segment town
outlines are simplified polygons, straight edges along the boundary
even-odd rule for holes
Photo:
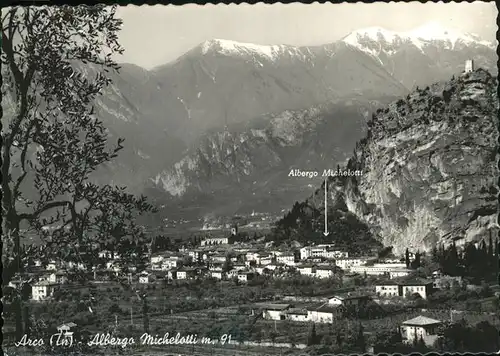
[[[494,282],[467,278],[463,273],[450,273],[448,264],[438,262],[448,249],[433,250],[432,256],[416,251],[407,251],[403,256],[396,256],[387,248],[372,255],[353,255],[333,243],[276,246],[263,235],[250,238],[248,233],[241,233],[236,223],[216,233],[204,232],[187,240],[167,243],[153,239],[143,254],[144,266],[131,265],[119,252],[100,250],[91,272],[83,263],[52,260],[45,264],[38,260],[30,262],[29,274],[32,281],[29,288],[33,318],[42,318],[48,306],[60,303],[75,293],[86,297],[78,303],[77,311],[94,316],[85,318],[65,312],[62,327],[77,329],[93,322],[103,325],[95,319],[107,314],[116,329],[130,334],[137,325],[133,320],[142,320],[142,328],[148,331],[154,323],[158,332],[171,323],[179,327],[195,319],[200,327],[208,332],[212,322],[240,323],[250,329],[231,339],[233,344],[295,348],[330,347],[338,341],[323,345],[328,336],[321,340],[322,325],[328,328],[342,320],[350,320],[361,334],[363,341],[354,341],[354,351],[359,347],[367,351],[387,350],[381,344],[380,334],[382,320],[390,319],[388,334],[400,339],[400,350],[432,350],[438,340],[443,339],[442,328],[452,322],[467,320],[486,322],[497,328],[500,324],[499,311],[500,290]],[[490,238],[489,247],[486,239],[472,247],[478,251],[490,251],[492,264],[499,251]],[[138,298],[140,306],[134,312],[129,299],[118,296],[127,293]],[[110,305],[103,310],[101,305],[105,294],[115,294]],[[307,334],[301,343],[290,340],[290,329],[294,330],[291,335]],[[17,289],[22,280],[14,278],[8,285]],[[261,326],[267,333],[250,331]],[[237,298],[231,298],[232,291],[240,291]],[[219,301],[217,296],[228,293]],[[341,342],[335,347],[346,347]]]

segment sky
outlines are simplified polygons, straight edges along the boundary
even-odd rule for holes
[[[149,69],[172,61],[204,41],[216,38],[263,45],[284,44],[297,46],[310,45],[319,45],[337,41],[351,32],[365,27],[378,26],[394,31],[407,31],[430,22],[439,22],[445,27],[476,34],[484,39],[492,42],[496,41],[496,19],[498,12],[494,2],[478,2],[471,3],[426,3],[414,2],[384,3],[300,4],[243,4],[191,5],[175,6],[171,5],[139,6],[132,5],[120,7],[117,15],[123,19],[123,25],[119,35],[120,41],[125,50],[125,54],[116,60],[123,63],[132,63]]]

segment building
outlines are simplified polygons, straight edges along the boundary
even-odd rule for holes
[[[407,276],[412,273],[412,270],[406,268],[406,264],[402,263],[376,263],[372,266],[352,266],[350,269],[351,272],[356,273],[370,275],[387,275],[391,278],[403,277]]]
[[[177,256],[170,256],[166,258],[161,262],[161,270],[167,270],[175,268],[179,268],[182,266],[182,262],[180,258]]]
[[[229,244],[229,238],[227,237],[207,237],[200,242],[201,246],[209,246],[218,245]]]
[[[234,263],[232,266],[233,269],[237,271],[242,271],[247,269],[247,265],[246,267],[245,263]]]
[[[277,256],[276,259],[277,263],[281,263],[286,265],[289,266],[294,266],[295,264],[295,255],[292,253],[288,253]]]
[[[260,309],[262,309],[262,317],[267,320],[285,320],[286,318],[286,310],[290,309],[291,305],[289,304],[257,304],[256,306]]]
[[[361,266],[365,264],[366,263],[368,259],[366,258],[337,258],[335,262],[337,266],[343,269],[344,270],[348,270],[352,268],[353,267]]]
[[[176,275],[177,279],[183,280],[187,279],[191,279],[195,278],[196,274],[196,270],[189,268],[182,268],[178,270],[177,269]]]
[[[314,265],[310,264],[305,264],[297,266],[297,270],[301,275],[312,276],[310,277],[315,276],[316,272],[316,268]]]
[[[396,296],[403,297],[408,297],[417,294],[422,298],[427,299],[428,295],[432,293],[433,289],[433,282],[428,280],[417,278],[412,279],[398,282],[392,281],[381,283],[376,285],[375,288],[377,295],[385,297],[392,297]]]
[[[354,306],[362,306],[367,304],[371,298],[369,295],[352,295],[348,293],[349,294],[341,295],[336,295],[328,299],[328,304],[331,305]]]
[[[138,278],[139,283],[143,284],[147,284],[151,283],[155,280],[155,276],[153,274],[146,272],[142,272],[139,276],[139,280]]]
[[[450,289],[454,287],[459,286],[463,284],[463,279],[459,276],[451,276],[443,275],[439,277],[434,279],[433,280],[433,288],[436,289]]]
[[[260,265],[264,265],[262,266],[268,265],[272,263],[273,263],[273,257],[269,255],[265,255],[267,256],[261,256],[260,261]]]
[[[441,321],[423,316],[419,316],[417,317],[406,321],[402,323],[400,330],[403,341],[407,343],[412,343],[419,340],[423,340],[427,346],[432,346],[438,338],[437,332],[438,328],[442,325]]]
[[[60,332],[68,332],[73,328],[77,326],[78,325],[73,322],[68,322],[70,323],[65,323],[58,326],[57,329]]]
[[[375,288],[376,294],[383,297],[391,297],[400,296],[399,289],[399,285],[395,282],[388,281],[388,282],[376,285]]]
[[[320,257],[328,259],[344,258],[348,258],[348,252],[343,251],[339,250],[336,250],[333,244],[322,244],[314,246],[307,246],[303,247],[299,250],[300,258],[301,260],[305,260],[309,258],[320,258]]]
[[[46,270],[50,271],[54,271],[57,270],[58,266],[57,262],[53,260],[49,262],[46,267]]]
[[[286,312],[286,319],[289,320],[299,322],[307,322],[308,320],[308,313],[306,309],[295,308],[287,311]]]
[[[323,279],[324,278],[330,278],[334,276],[335,272],[335,268],[333,267],[324,266],[322,267],[319,266],[316,268],[315,277]]]
[[[474,71],[474,62],[471,58],[470,60],[466,60],[465,65],[465,73],[469,73],[473,71]]]
[[[36,301],[41,301],[49,298],[53,295],[55,288],[59,285],[48,281],[41,281],[36,283],[32,286],[32,299]]]
[[[388,272],[389,274],[389,278],[392,279],[397,278],[410,276],[409,275],[414,272],[413,271],[405,268],[406,269],[399,269],[401,270],[396,269]]]
[[[224,254],[215,254],[210,256],[210,261],[214,262],[215,263],[225,263],[228,259],[226,255]]]
[[[259,259],[260,255],[258,252],[247,252],[245,255],[245,260],[248,261],[256,261],[254,262],[259,263]]]
[[[47,281],[54,284],[63,284],[68,282],[68,279],[66,275],[62,272],[56,272],[52,273],[48,276]]]
[[[111,251],[107,250],[103,250],[98,253],[98,257],[102,259],[108,259],[106,260],[113,259],[119,259],[120,257],[120,255]]]
[[[399,284],[402,288],[402,296],[406,297],[417,294],[423,299],[427,299],[427,296],[432,293],[433,287],[433,282],[431,281],[417,278],[410,280],[406,281]]]
[[[226,273],[221,269],[213,269],[215,270],[210,270],[210,277],[213,278],[220,280],[222,280],[226,278]]]
[[[341,314],[343,309],[337,305],[331,305],[327,303],[323,303],[318,306],[311,306],[306,308],[308,313],[307,320],[318,323],[333,323],[335,319],[337,319]]]
[[[242,271],[244,272],[238,272],[237,274],[237,278],[239,282],[246,283],[255,277],[255,273],[246,271]]]
[[[208,257],[207,253],[204,251],[199,249],[196,249],[188,251],[188,255],[191,259],[192,261],[196,262],[200,262],[206,260]]]

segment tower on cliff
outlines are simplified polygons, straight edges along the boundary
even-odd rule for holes
[[[465,73],[468,73],[474,71],[474,62],[471,58],[470,60],[466,60],[465,65]]]

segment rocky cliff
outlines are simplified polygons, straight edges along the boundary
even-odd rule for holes
[[[475,241],[487,236],[487,229],[496,229],[497,199],[497,115],[498,111],[497,82],[487,71],[480,69],[442,83],[414,91],[405,98],[397,101],[373,115],[366,138],[358,143],[354,155],[347,164],[347,168],[362,170],[362,177],[330,177],[329,184],[330,199],[335,203],[343,201],[349,210],[370,226],[374,234],[387,246],[393,246],[398,253],[407,248],[427,250],[437,243]],[[323,203],[323,187],[309,200],[320,210]]]

